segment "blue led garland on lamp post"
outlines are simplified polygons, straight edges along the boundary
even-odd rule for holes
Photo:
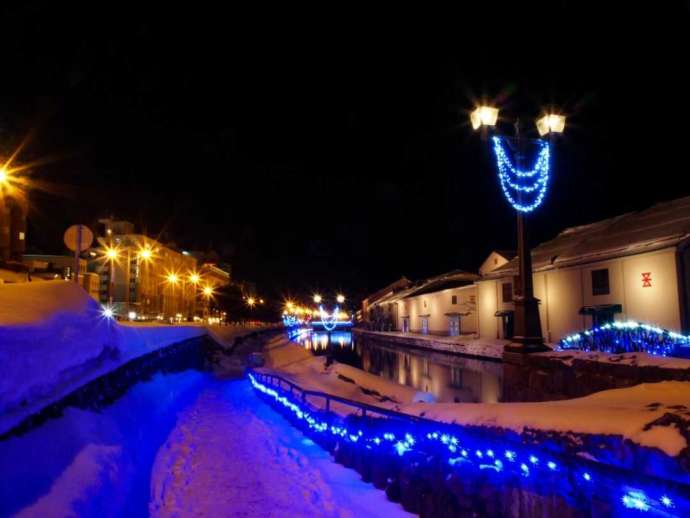
[[[517,234],[519,266],[514,299],[514,335],[511,343],[505,347],[506,352],[528,353],[548,350],[544,344],[542,333],[538,306],[539,300],[534,297],[533,286],[531,254],[527,236],[525,216],[535,211],[542,203],[545,197],[549,181],[551,153],[551,140],[554,135],[564,132],[565,117],[557,114],[547,114],[536,122],[540,139],[528,139],[521,136],[519,119],[514,123],[515,132],[514,136],[501,135],[495,130],[499,112],[497,108],[489,106],[479,106],[471,113],[470,118],[473,129],[481,131],[484,139],[492,129],[491,141],[496,161],[499,180],[504,196],[517,213]],[[528,160],[527,154],[532,149],[531,168],[527,169],[524,165]]]

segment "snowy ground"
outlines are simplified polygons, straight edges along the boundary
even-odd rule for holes
[[[201,393],[196,401],[178,417],[178,423],[156,458],[152,476],[150,514],[155,517],[189,516],[265,516],[269,517],[302,516],[365,517],[406,515],[400,506],[387,501],[384,493],[361,481],[357,473],[334,463],[327,453],[304,436],[266,405],[258,400],[247,383],[232,382],[221,388],[212,388]]]
[[[333,462],[328,454],[305,437],[255,395],[247,381],[218,380],[213,374],[191,371],[157,376],[135,386],[120,399],[100,412],[72,409],[21,436],[0,442],[0,516],[16,515],[30,517],[71,516],[296,516],[335,517],[401,516],[405,514],[400,507],[387,501],[384,493],[361,481],[358,474]]]
[[[282,334],[276,337],[265,345],[264,352],[267,361],[266,372],[275,371],[285,378],[305,389],[335,394],[348,399],[364,403],[372,404],[390,409],[397,409],[400,405],[412,403],[416,401],[433,401],[433,395],[388,380],[384,378],[347,365],[335,363],[328,367],[325,366],[326,357],[313,355],[299,344],[290,341]],[[339,411],[337,403],[332,410]],[[344,411],[350,412],[349,407]]]

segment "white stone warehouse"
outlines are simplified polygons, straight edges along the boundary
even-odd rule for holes
[[[555,238],[536,247],[532,250],[535,295],[540,301],[540,316],[545,340],[555,343],[566,335],[592,326],[593,322],[633,319],[677,331],[690,332],[690,249],[690,196],[591,224],[566,229]],[[395,330],[449,335],[456,334],[453,320],[457,314],[460,320],[460,333],[472,333],[483,339],[509,338],[512,332],[513,278],[517,271],[517,260],[505,252],[492,252],[480,269],[480,276],[461,272],[453,272],[386,293],[375,300],[370,297],[365,315],[371,316],[376,310],[389,316]]]

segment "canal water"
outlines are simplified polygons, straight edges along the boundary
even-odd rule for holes
[[[498,360],[489,360],[455,354],[400,347],[382,340],[358,339],[350,331],[336,331],[330,332],[301,329],[290,333],[290,338],[316,355],[330,356],[336,361],[356,367],[406,386],[432,394],[437,402],[471,402],[494,403],[499,401],[502,393],[502,363]]]

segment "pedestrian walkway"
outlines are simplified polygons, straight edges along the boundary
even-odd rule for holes
[[[400,506],[388,501],[384,493],[361,481],[357,473],[335,463],[327,453],[299,432],[282,417],[259,399],[246,380],[222,383],[208,387],[198,395],[197,400],[183,410],[165,444],[160,448],[152,470],[150,514],[156,517],[185,516],[309,516],[342,517],[407,516]]]

